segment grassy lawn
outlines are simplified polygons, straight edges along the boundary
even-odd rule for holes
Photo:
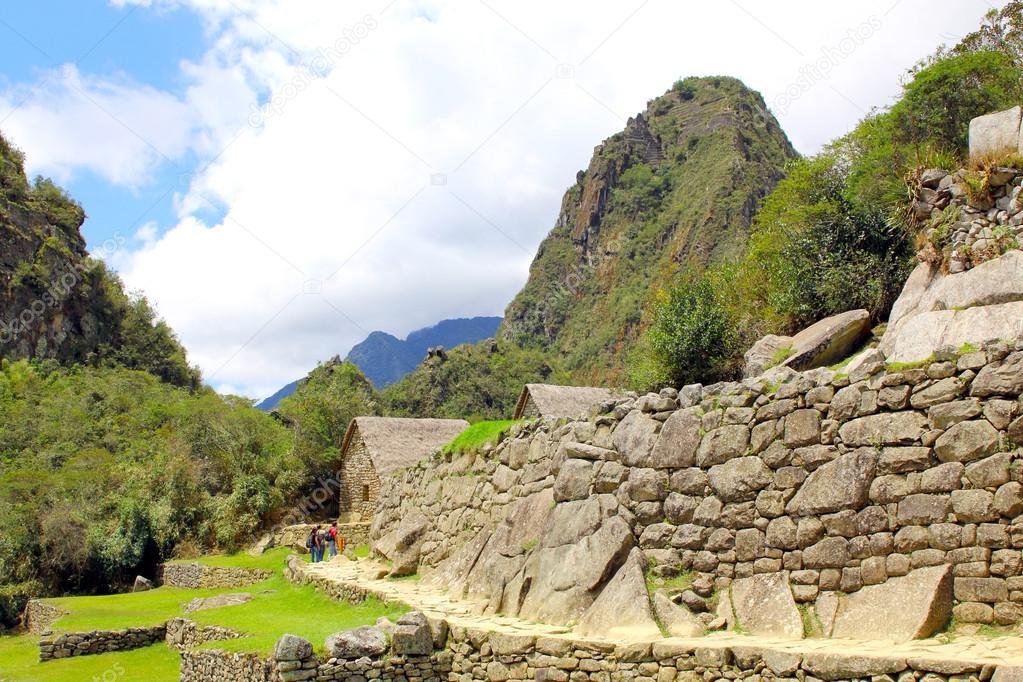
[[[167,563],[178,564],[184,564],[197,563],[208,566],[238,568],[259,568],[280,569],[289,554],[297,554],[294,550],[287,547],[279,547],[270,550],[263,554],[254,556],[244,552],[231,555],[209,555],[194,559],[175,560]]]
[[[246,633],[246,637],[230,641],[209,643],[204,647],[268,654],[281,634],[290,633],[307,638],[322,653],[325,637],[336,632],[374,623],[381,615],[395,619],[407,610],[404,606],[371,600],[356,606],[335,601],[310,587],[293,585],[283,577],[284,560],[292,551],[280,547],[256,558],[245,554],[205,557],[197,561],[211,565],[276,569],[275,575],[266,581],[236,589],[188,590],[164,587],[141,593],[52,599],[46,601],[70,612],[52,626],[54,632],[115,629],[158,624],[184,614],[184,606],[193,598],[236,592],[253,594],[253,600],[245,604],[194,612],[186,617],[201,624],[222,626]],[[0,679],[16,682],[46,682],[61,680],[105,680],[160,682],[178,680],[179,658],[176,652],[161,645],[130,652],[108,654],[38,663],[37,635],[0,636]]]
[[[179,679],[180,659],[178,653],[162,644],[133,651],[56,660],[42,664],[38,663],[37,637],[33,635],[0,637],[0,677],[11,682],[87,682],[93,680],[104,682],[175,682]]]
[[[514,425],[525,420],[499,420],[495,421],[484,421],[473,424],[459,435],[450,443],[443,448],[443,452],[447,454],[458,454],[478,451],[487,443],[496,444],[503,433],[507,431]]]

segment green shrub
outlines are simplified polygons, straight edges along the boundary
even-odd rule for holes
[[[719,280],[713,271],[698,275],[685,274],[658,295],[652,307],[650,325],[645,334],[644,352],[649,352],[650,365],[641,364],[633,376],[647,382],[645,387],[651,388],[662,382],[677,386],[695,382],[709,383],[727,377],[733,372],[737,335],[734,320],[718,291],[728,284]]]

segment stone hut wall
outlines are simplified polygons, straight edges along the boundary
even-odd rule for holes
[[[954,577],[955,617],[960,622],[1013,624],[1023,620],[1023,482],[1018,445],[1023,443],[1023,347],[994,342],[983,350],[949,357],[918,367],[886,371],[879,353],[867,354],[840,372],[823,369],[798,374],[787,370],[746,382],[687,387],[619,402],[612,411],[581,422],[523,425],[491,454],[447,461],[439,455],[384,480],[374,528],[375,539],[405,518],[419,514],[430,521],[419,548],[421,567],[434,567],[482,530],[505,518],[511,504],[537,491],[553,488],[555,504],[610,493],[626,509],[634,540],[660,575],[692,571],[724,590],[734,579],[765,573],[784,575],[797,602],[811,605],[820,598],[853,593],[924,566],[950,565]]]
[[[381,481],[376,472],[365,443],[356,431],[343,456],[341,467],[341,478],[339,508],[341,513],[352,512],[359,514],[362,519],[367,520],[372,518],[379,498]]]
[[[160,565],[158,572],[158,580],[161,584],[186,589],[230,588],[246,586],[266,580],[273,576],[273,571],[269,569],[251,569],[213,566],[208,566],[196,563],[180,564],[168,564]]]
[[[96,631],[76,633],[67,633],[51,637],[45,637],[39,640],[39,658],[41,662],[69,657],[100,654],[117,651],[125,651],[145,647],[164,640],[166,635],[166,627],[161,625],[145,628],[134,628],[112,631]]]

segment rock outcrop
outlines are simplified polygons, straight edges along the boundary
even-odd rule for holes
[[[769,335],[762,338],[745,354],[744,376],[748,378],[758,376],[773,366],[783,366],[798,370],[806,370],[833,364],[845,358],[861,344],[870,333],[870,316],[867,310],[854,310],[825,318],[808,327],[792,337]]]
[[[980,160],[1015,154],[1023,154],[1023,108],[1016,106],[1007,110],[978,117],[971,121],[969,129],[969,151],[972,160]]]
[[[784,165],[797,155],[760,95],[732,78],[691,78],[653,100],[619,132],[597,146],[590,161],[565,194],[557,220],[531,266],[529,281],[508,307],[499,335],[559,354],[570,370],[584,370],[592,382],[621,366],[639,336],[639,320],[632,305],[619,305],[617,301],[642,300],[654,294],[673,273],[734,255],[743,247],[756,207],[784,175]],[[634,229],[638,221],[651,226],[645,232]]]

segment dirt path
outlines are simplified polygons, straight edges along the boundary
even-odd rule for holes
[[[944,642],[933,639],[900,643],[838,639],[818,639],[788,640],[718,631],[703,637],[662,639],[657,641],[693,647],[754,647],[796,653],[830,653],[876,657],[900,657],[991,664],[1023,665],[1023,636],[999,636],[961,635]],[[444,590],[413,580],[375,579],[382,566],[369,560],[351,561],[339,559],[331,562],[305,566],[305,570],[311,575],[371,592],[383,599],[400,601],[432,617],[443,618],[455,626],[541,637],[558,637],[577,640],[569,627],[547,625],[504,616],[482,613],[484,605],[449,596]],[[621,644],[641,644],[643,640],[629,642],[616,637],[613,642]],[[601,638],[585,637],[590,642]]]

